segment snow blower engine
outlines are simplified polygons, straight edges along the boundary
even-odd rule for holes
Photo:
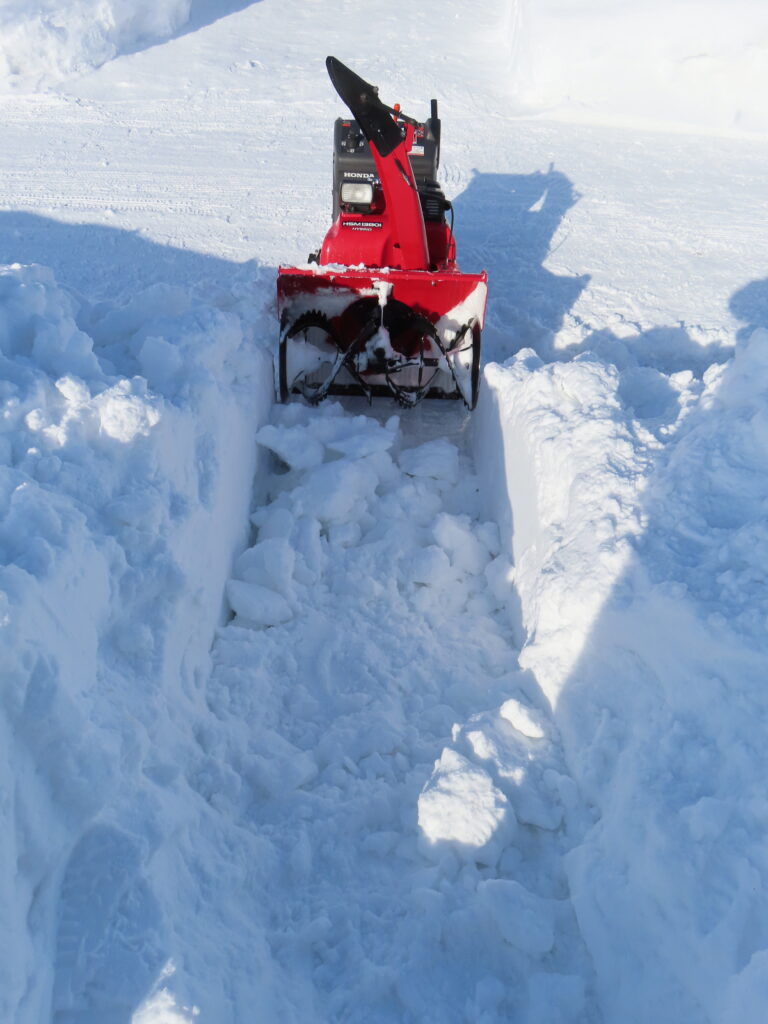
[[[429,118],[422,124],[380,101],[377,89],[332,56],[325,62],[333,85],[353,116],[334,123],[333,223],[318,253],[311,254],[307,265],[278,268],[277,293],[280,328],[277,372],[279,397],[284,403],[293,392],[316,404],[330,394],[393,395],[403,406],[412,407],[424,397],[461,398],[469,409],[475,408],[479,384],[480,342],[487,296],[487,274],[464,274],[457,269],[452,209],[436,179],[440,150],[440,123],[434,98]]]

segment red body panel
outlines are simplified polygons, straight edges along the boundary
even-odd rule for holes
[[[280,267],[278,271],[277,290],[279,315],[289,306],[293,315],[312,309],[318,309],[338,317],[350,303],[362,297],[375,296],[380,285],[390,286],[389,298],[402,302],[434,324],[478,293],[473,314],[482,329],[485,313],[487,273],[465,274],[457,270],[425,271],[379,269],[374,271],[353,267],[335,268],[310,266],[305,268]]]

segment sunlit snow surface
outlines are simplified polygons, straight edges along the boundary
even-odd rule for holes
[[[101,65],[118,55],[165,40],[186,24],[190,13],[191,0],[4,0],[0,15],[0,88],[50,85],[73,73],[83,73]]]
[[[161,1024],[340,1021],[499,1024],[763,1024],[768,998],[766,727],[768,527],[768,318],[764,4],[500,1],[474,6],[203,0],[70,2],[5,5],[0,13],[3,143],[0,153],[0,816],[0,1019],[19,1024]],[[274,266],[305,260],[329,224],[330,122],[340,111],[322,64],[334,52],[418,117],[438,95],[444,128],[441,177],[454,204],[461,266],[490,273],[482,400],[472,416],[450,401],[403,412],[392,402],[273,406]]]

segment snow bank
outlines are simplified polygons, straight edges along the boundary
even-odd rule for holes
[[[191,0],[33,0],[6,0],[0,11],[0,85],[31,84],[49,84],[73,73],[80,73],[99,66],[117,56],[170,37],[186,23],[189,17]]]
[[[658,381],[586,356],[567,364],[544,364],[530,352],[486,371],[487,388],[476,425],[481,474],[492,504],[507,505],[505,539],[512,546],[526,636],[519,664],[530,671],[548,698],[564,740],[568,767],[598,819],[566,857],[572,899],[598,975],[601,1006],[608,1020],[756,1021],[764,1016],[767,878],[764,779],[768,766],[764,740],[768,711],[765,696],[768,528],[764,513],[768,498],[765,429],[767,332],[759,329],[726,366],[712,366],[699,378],[684,370],[667,378],[666,407],[641,398],[644,385],[650,397]]]
[[[624,569],[644,522],[637,508],[637,489],[643,485],[649,459],[635,442],[619,392],[621,376],[616,367],[602,363],[590,354],[577,357],[573,362],[545,364],[535,353],[526,349],[502,367],[492,363],[485,371],[487,387],[475,420],[476,456],[489,512],[501,523],[502,533],[515,561],[514,581],[522,602],[523,624],[528,639],[527,653],[546,636],[545,651],[558,662],[542,681],[549,701],[556,703],[571,666],[580,653],[584,639],[615,582]]]
[[[510,5],[508,28],[509,81],[516,99],[527,110],[563,117],[653,126],[682,126],[719,132],[768,133],[768,116],[763,98],[768,90],[768,12],[762,0],[739,0],[726,4],[714,0],[658,0],[640,3],[632,0],[518,0]]]
[[[101,1020],[136,1007],[172,960],[172,918],[165,918],[165,886],[149,882],[149,862],[162,860],[165,837],[196,818],[185,778],[201,759],[193,725],[202,712],[200,686],[214,629],[222,616],[222,590],[236,548],[243,544],[254,462],[253,429],[272,401],[267,358],[251,346],[236,315],[193,303],[161,285],[135,297],[128,306],[89,309],[62,291],[45,268],[15,266],[0,269],[0,349],[2,416],[0,423],[0,619],[3,682],[0,715],[3,834],[0,900],[8,934],[15,936],[0,960],[0,1017],[21,1022],[47,1020],[52,996],[54,1016],[75,1008],[79,990],[91,989]],[[176,311],[158,316],[157,306]]]

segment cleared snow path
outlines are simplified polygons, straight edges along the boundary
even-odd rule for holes
[[[483,5],[221,0],[11,0],[0,15],[0,89],[26,89],[79,69],[53,92],[0,96],[0,263],[44,265],[0,272],[0,433],[1,905],[0,1020],[23,1024],[157,1024],[360,1021],[590,1021],[592,987],[608,1024],[764,1024],[768,987],[765,642],[768,600],[766,173],[766,4],[751,0],[722,5],[492,1]],[[389,427],[332,409],[279,413],[263,439],[306,461],[271,478],[271,505],[229,591],[252,620],[224,630],[208,695],[209,651],[233,554],[245,544],[257,424],[269,413],[270,368],[252,338],[274,339],[272,267],[314,249],[328,227],[331,122],[341,111],[322,64],[334,52],[418,116],[437,95],[444,127],[443,186],[454,201],[461,266],[488,270],[492,284],[485,341],[486,401],[471,421],[482,493],[474,489],[458,410],[429,405]],[[418,445],[436,441],[446,476],[418,476]],[[515,563],[513,578],[482,520],[495,517]],[[580,794],[595,809],[592,823],[561,763],[561,742]],[[371,450],[337,447],[354,432]],[[488,551],[478,558],[461,516]],[[591,958],[587,963],[570,907],[574,906]]]
[[[536,689],[517,666],[508,557],[501,553],[496,524],[480,521],[480,489],[465,442],[467,418],[456,406],[431,406],[381,422],[328,403],[315,410],[298,403],[278,408],[256,439],[275,456],[266,502],[253,514],[257,542],[240,556],[227,592],[236,616],[218,635],[208,698],[228,749],[217,751],[239,780],[232,790],[219,786],[219,810],[234,812],[260,850],[243,901],[262,926],[267,945],[261,952],[261,988],[275,1019],[305,1021],[582,1021],[595,1019],[587,986],[590,972],[571,907],[560,859],[583,825],[571,781],[563,772],[559,743]]]

